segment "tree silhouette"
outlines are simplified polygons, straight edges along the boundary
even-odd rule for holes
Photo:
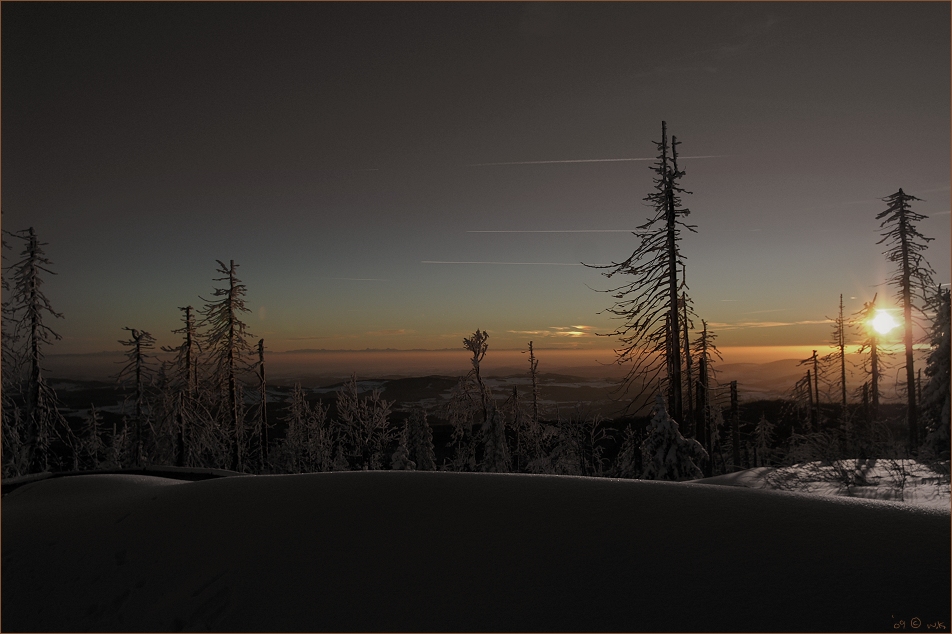
[[[126,351],[127,363],[120,371],[117,376],[118,382],[126,388],[130,383],[135,387],[133,423],[134,463],[136,467],[143,466],[143,448],[144,440],[143,428],[146,422],[144,414],[147,406],[146,386],[152,384],[154,377],[153,357],[149,352],[155,348],[155,339],[150,333],[127,327],[123,329],[130,332],[130,339],[118,341],[129,349]]]
[[[259,467],[262,472],[268,467],[268,446],[269,442],[268,433],[267,400],[267,388],[264,353],[264,339],[260,339],[257,346],[258,358],[256,369],[258,380],[259,400],[255,422],[259,452]]]
[[[602,336],[617,336],[623,345],[616,352],[618,364],[632,363],[621,385],[625,392],[638,389],[633,403],[646,393],[654,391],[666,392],[670,415],[679,421],[683,418],[680,299],[679,292],[684,291],[677,272],[685,265],[679,249],[682,228],[694,232],[696,228],[681,221],[691,212],[681,205],[681,193],[689,193],[678,185],[678,180],[686,173],[678,168],[677,147],[680,143],[673,135],[669,148],[666,123],[662,121],[662,140],[656,143],[659,154],[657,163],[653,164],[655,190],[644,199],[654,210],[654,215],[639,227],[640,244],[626,260],[605,265],[587,265],[592,268],[605,269],[604,276],[627,275],[633,278],[631,282],[603,291],[611,294],[617,302],[606,311],[625,324]],[[683,300],[686,306],[690,300],[686,293]],[[635,389],[635,380],[641,380],[641,385]]]
[[[349,381],[337,391],[336,407],[342,430],[341,434],[347,456],[355,470],[374,470],[382,467],[385,450],[395,435],[389,424],[389,416],[394,402],[380,399],[380,389],[373,389],[370,395],[359,399],[356,375],[352,375]]]
[[[811,406],[810,417],[811,424],[814,430],[819,429],[820,423],[819,382],[821,371],[825,372],[826,366],[821,364],[821,360],[817,354],[817,350],[813,350],[811,357],[800,361],[797,365],[803,365],[812,366],[812,372],[808,369],[807,380],[807,386],[810,405]]]
[[[467,378],[474,378],[479,393],[480,401],[482,407],[483,419],[484,424],[489,421],[489,410],[491,395],[488,388],[483,382],[480,371],[480,364],[485,356],[488,349],[488,332],[477,330],[472,336],[463,340],[464,348],[472,353],[471,363],[473,367]]]
[[[897,268],[886,281],[897,288],[897,301],[903,310],[907,405],[908,445],[910,452],[915,452],[919,444],[918,413],[916,404],[915,375],[913,352],[913,312],[923,316],[923,309],[928,302],[927,292],[933,287],[932,275],[935,273],[922,254],[931,238],[924,237],[916,228],[916,224],[928,217],[913,211],[910,207],[910,201],[922,201],[900,189],[895,193],[882,199],[889,207],[875,217],[881,221],[882,237],[876,244],[885,244],[887,248],[883,253]]]
[[[196,413],[198,406],[198,364],[201,347],[192,306],[178,307],[184,313],[182,327],[171,332],[183,335],[183,343],[176,347],[162,346],[163,352],[174,352],[175,356],[167,370],[172,391],[170,395],[171,407],[175,421],[176,449],[176,463],[180,466],[185,466],[190,445],[189,426],[198,423]]]
[[[64,317],[54,310],[42,290],[43,274],[56,275],[50,268],[52,264],[41,248],[47,244],[39,242],[33,227],[9,235],[25,241],[20,260],[13,265],[13,280],[12,297],[5,311],[9,327],[6,340],[4,372],[13,372],[12,383],[23,396],[25,409],[23,423],[26,427],[20,437],[22,441],[21,450],[27,453],[30,471],[47,471],[50,467],[50,445],[55,436],[65,437],[66,443],[71,434],[62,415],[58,412],[58,400],[54,390],[44,378],[42,365],[44,347],[62,338],[44,322],[45,316]],[[27,376],[23,382],[23,372]]]
[[[715,373],[713,366],[714,359],[723,360],[714,342],[717,336],[708,330],[706,320],[702,320],[702,330],[698,338],[694,343],[693,352],[698,361],[698,373],[696,396],[696,432],[695,437],[705,450],[708,456],[713,456],[713,433],[712,426],[716,417],[715,389],[712,384]],[[705,468],[707,475],[712,475],[712,462],[708,461]]]
[[[229,438],[231,470],[239,471],[243,468],[244,420],[243,387],[239,376],[249,371],[252,349],[248,340],[253,337],[247,330],[247,326],[240,318],[241,314],[251,311],[245,307],[244,299],[246,288],[237,277],[235,261],[231,260],[228,267],[220,260],[218,272],[224,276],[213,281],[226,283],[225,287],[216,289],[212,296],[220,298],[216,301],[203,299],[207,303],[202,311],[201,325],[206,328],[204,335],[205,347],[211,357],[212,369],[211,381],[220,393],[219,420],[225,424],[224,434]]]
[[[845,422],[847,407],[846,359],[845,351],[847,328],[846,321],[844,316],[843,295],[840,293],[838,317],[830,318],[833,323],[833,329],[831,345],[836,350],[824,357],[824,361],[829,364],[837,364],[839,371],[839,376],[836,383],[839,388],[841,404],[841,418]]]
[[[436,470],[436,462],[432,430],[427,421],[426,410],[421,407],[414,407],[407,422],[406,433],[406,445],[409,457],[415,464],[416,470]]]
[[[701,478],[703,473],[697,464],[707,459],[707,453],[697,440],[684,438],[680,433],[678,424],[666,412],[664,400],[661,395],[657,395],[652,420],[649,426],[647,435],[641,446],[642,458],[644,464],[642,477],[646,479],[661,480],[677,480]]]
[[[927,433],[925,441],[935,455],[941,459],[948,459],[950,436],[950,363],[950,354],[952,354],[952,332],[950,332],[950,321],[952,317],[952,299],[949,288],[943,289],[939,287],[929,306],[936,312],[930,335],[931,352],[928,358],[925,373],[928,379],[923,391],[921,406]]]

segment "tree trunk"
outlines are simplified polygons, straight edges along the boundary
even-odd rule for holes
[[[686,435],[691,436],[696,436],[693,426],[695,418],[694,414],[693,385],[692,359],[690,349],[689,330],[687,314],[687,299],[686,294],[682,292],[681,302],[682,306],[682,318],[684,341],[684,352],[687,380],[686,379],[687,391],[687,408],[685,420],[686,424]]]
[[[845,353],[845,326],[843,312],[843,296],[841,293],[840,297],[838,333],[838,345],[840,352],[841,378],[842,419],[846,421],[847,399],[846,376]]]
[[[730,386],[730,394],[732,449],[733,467],[735,472],[740,469],[739,422],[738,396],[737,393],[737,381],[731,381]]]
[[[901,294],[903,306],[904,326],[904,341],[906,364],[907,412],[909,430],[908,441],[908,446],[910,453],[914,453],[918,445],[918,422],[916,402],[912,323],[912,294],[911,281],[912,273],[909,260],[908,227],[904,213],[900,218],[899,233],[901,245],[902,274],[901,285]]]
[[[815,422],[817,430],[819,430],[820,422],[820,403],[819,398],[818,375],[818,360],[817,351],[813,349],[813,357],[812,355],[814,369],[813,373],[814,387],[814,404],[816,409]]]
[[[812,389],[811,371],[807,370],[806,376],[809,402],[810,420],[811,427],[816,428],[816,423],[813,393]]]
[[[678,305],[678,272],[676,233],[676,218],[673,185],[669,176],[667,186],[667,208],[666,212],[667,230],[667,237],[666,244],[668,263],[669,285],[669,310],[670,326],[669,339],[671,347],[671,370],[672,374],[669,378],[669,384],[672,391],[672,419],[683,423],[683,412],[681,382],[681,362],[679,316]],[[666,142],[666,125],[663,121],[663,142]]]
[[[268,464],[268,431],[267,408],[266,377],[264,359],[264,340],[260,339],[258,344],[259,362],[259,386],[260,394],[259,417],[259,440],[261,455],[261,471],[264,472]]]

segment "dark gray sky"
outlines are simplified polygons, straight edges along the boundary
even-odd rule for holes
[[[576,263],[624,259],[635,247],[632,230],[650,213],[641,201],[651,190],[650,160],[654,156],[662,119],[679,139],[691,217],[699,231],[682,242],[696,311],[714,325],[724,345],[825,344],[841,292],[851,313],[868,300],[889,271],[877,242],[880,198],[902,189],[926,200],[913,208],[931,217],[919,229],[935,239],[926,254],[942,282],[950,281],[950,4],[937,2],[763,3],[2,3],[2,197],[4,229],[36,228],[58,273],[45,287],[55,308],[64,313],[58,353],[117,349],[123,326],[145,329],[171,345],[180,307],[211,295],[217,260],[235,260],[248,289],[249,327],[275,350],[306,348],[452,348],[476,328],[490,330],[494,346],[607,346],[612,321],[595,313],[609,305],[602,277]]]

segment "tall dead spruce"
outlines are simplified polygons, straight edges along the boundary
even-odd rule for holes
[[[887,248],[884,254],[889,262],[896,263],[896,269],[886,282],[897,288],[896,300],[903,309],[907,404],[908,436],[908,449],[914,452],[919,445],[918,414],[916,400],[916,380],[913,355],[913,312],[919,317],[925,317],[924,309],[929,302],[928,292],[935,286],[931,276],[935,273],[922,254],[931,238],[924,237],[916,228],[916,224],[928,217],[910,210],[910,201],[922,201],[900,189],[895,193],[882,199],[889,207],[877,215],[876,219],[881,220],[882,238],[877,244],[885,243]]]
[[[153,356],[149,353],[155,348],[155,338],[148,332],[126,327],[122,329],[130,331],[130,339],[118,341],[126,348],[127,363],[119,373],[116,378],[122,385],[127,387],[131,384],[135,388],[133,418],[134,466],[138,467],[143,466],[144,452],[144,427],[148,422],[147,414],[148,410],[146,387],[152,384],[154,379]]]
[[[204,334],[205,346],[212,364],[212,384],[221,391],[217,419],[226,426],[223,430],[230,446],[230,461],[232,470],[240,471],[243,467],[244,421],[243,386],[239,377],[250,370],[249,356],[253,353],[248,339],[254,336],[247,332],[247,326],[240,318],[241,314],[251,311],[245,307],[244,297],[246,288],[237,277],[235,263],[232,259],[227,267],[222,261],[217,261],[222,278],[215,278],[215,282],[225,282],[225,287],[216,289],[213,294],[218,300],[202,300],[208,302],[201,312],[203,318],[201,323],[206,329]]]
[[[185,466],[189,449],[189,424],[194,423],[198,388],[198,376],[197,372],[198,356],[201,351],[193,310],[193,306],[178,307],[184,314],[182,328],[172,330],[173,334],[183,334],[183,343],[176,347],[162,346],[163,352],[174,352],[175,356],[168,368],[172,380],[175,426],[176,466]]]
[[[863,384],[863,401],[867,422],[871,422],[879,419],[880,393],[879,389],[880,379],[884,365],[883,361],[884,352],[879,345],[879,334],[872,325],[876,310],[877,292],[870,302],[864,302],[864,308],[852,315],[851,324],[855,332],[860,338],[860,343],[856,353],[862,355],[862,372],[870,378]]]
[[[4,372],[13,372],[17,381],[9,381],[4,377],[5,386],[13,384],[22,395],[24,403],[22,445],[17,449],[23,453],[23,460],[30,472],[45,471],[50,468],[50,445],[56,436],[70,436],[65,420],[58,411],[56,394],[43,375],[43,348],[62,337],[44,323],[45,315],[62,318],[52,307],[42,290],[43,274],[54,274],[42,248],[46,243],[39,243],[33,227],[10,235],[25,241],[20,261],[11,266],[13,273],[12,298],[5,308],[5,326],[11,327],[4,342]]]
[[[626,392],[637,390],[632,403],[639,401],[643,395],[657,390],[667,394],[668,411],[675,420],[683,421],[681,327],[683,318],[679,308],[689,313],[690,297],[684,292],[682,305],[680,293],[685,290],[678,274],[685,264],[678,247],[682,228],[695,233],[696,227],[681,221],[691,212],[681,204],[681,193],[691,193],[678,186],[678,180],[686,173],[678,167],[676,136],[668,144],[666,123],[662,121],[662,139],[656,143],[659,153],[657,163],[653,164],[655,190],[643,200],[654,208],[654,214],[637,232],[641,242],[637,249],[624,261],[607,265],[588,265],[592,268],[608,270],[602,274],[608,278],[618,275],[630,276],[631,282],[603,291],[611,294],[616,302],[607,312],[624,321],[623,325],[601,336],[618,336],[622,345],[615,351],[617,364],[632,363],[620,387]]]

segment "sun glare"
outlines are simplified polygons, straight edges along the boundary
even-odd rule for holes
[[[886,334],[899,325],[889,313],[884,311],[880,310],[871,321],[872,327],[880,334]]]

